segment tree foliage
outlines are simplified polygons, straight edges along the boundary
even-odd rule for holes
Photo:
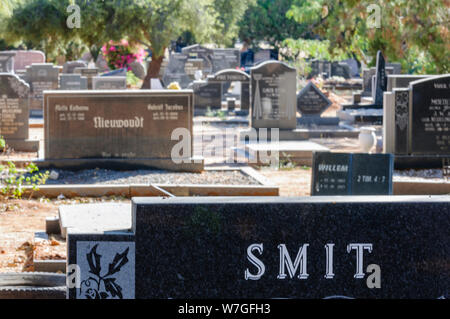
[[[251,45],[256,45],[261,41],[267,42],[276,48],[280,48],[284,40],[288,38],[310,38],[311,34],[307,24],[300,23],[286,17],[287,13],[293,5],[294,0],[258,0],[255,4],[249,6],[239,24],[239,35],[240,39]]]
[[[359,1],[351,0],[313,0],[305,2],[301,0],[294,0],[294,4],[288,12],[288,17],[299,23],[308,23],[319,36],[330,41],[330,47],[342,49],[353,53],[363,61],[368,62],[365,55],[375,56],[378,50],[382,50],[385,56],[391,61],[401,61],[405,70],[420,73],[448,73],[450,69],[450,41],[449,43],[450,5],[450,0],[416,0],[412,1],[404,0],[363,0]],[[374,27],[373,22],[375,12],[373,4],[380,8],[380,28]]]

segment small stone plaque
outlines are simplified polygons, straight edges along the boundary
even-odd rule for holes
[[[297,94],[297,109],[301,114],[303,116],[312,116],[319,117],[332,103],[320,90],[314,83],[310,82]]]
[[[337,195],[392,195],[393,160],[392,154],[357,154],[341,153],[315,152],[313,159],[313,170],[311,186],[311,194],[314,196]]]
[[[61,74],[60,77],[60,90],[87,90],[87,78],[82,76],[79,74]]]
[[[106,77],[94,77],[92,78],[93,82],[93,89],[96,90],[122,90],[127,88],[127,86],[126,77],[116,76],[108,76]]]

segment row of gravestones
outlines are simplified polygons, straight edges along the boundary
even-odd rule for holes
[[[212,75],[222,70],[229,69],[236,69],[240,67],[240,52],[236,49],[211,49],[198,45],[194,45],[183,48],[181,53],[175,53],[171,54],[167,65],[164,67],[163,82],[166,86],[173,82],[178,82],[182,88],[187,88],[191,82],[195,80],[195,76],[196,72],[201,71],[204,76]]]

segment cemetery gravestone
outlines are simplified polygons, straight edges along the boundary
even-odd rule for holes
[[[60,90],[87,90],[87,78],[83,77],[79,74],[61,74],[60,77]]]
[[[142,80],[144,80],[147,73],[146,69],[143,64],[137,61],[135,61],[130,64],[130,66],[131,70],[135,76]]]
[[[251,126],[254,128],[266,128],[295,129],[297,124],[296,115],[296,70],[281,62],[275,61],[267,61],[251,69],[251,88],[252,92],[251,97],[251,110],[252,114],[251,119]]]
[[[62,73],[65,74],[72,74],[76,68],[87,68],[87,63],[83,61],[79,60],[81,61],[69,61],[64,64],[63,67]]]
[[[309,119],[313,122],[317,119],[316,123],[319,123],[320,115],[333,103],[320,91],[321,90],[310,81],[297,95],[297,109],[298,111],[306,121]]]
[[[387,84],[387,91],[390,92],[397,88],[408,88],[410,83],[419,80],[424,79],[430,77],[432,77],[432,75],[399,75],[391,74],[393,75],[388,75]]]
[[[30,88],[28,84],[15,75],[3,73],[4,74],[0,74],[0,136],[4,136],[7,145],[17,151],[37,152],[39,149],[39,141],[35,141],[29,140],[29,101]]]
[[[382,107],[383,103],[383,94],[387,89],[387,78],[385,60],[383,55],[380,50],[379,52],[378,50],[377,57],[377,62],[375,78],[376,78],[375,83],[375,87],[373,88],[374,92],[374,99],[373,103],[374,105]]]
[[[332,70],[331,63],[332,62],[320,60],[312,60],[310,66],[311,64],[311,71],[308,77],[308,79],[310,79],[318,76],[322,76],[323,78],[327,78],[331,77]]]
[[[202,71],[203,69],[203,60],[201,59],[188,59],[185,64],[184,69],[185,67],[185,72],[192,82],[193,80],[194,82],[195,78],[196,71]]]
[[[127,86],[126,77],[119,77],[109,76],[107,77],[93,77],[93,89],[96,90],[123,90],[127,88]]]
[[[41,64],[46,62],[46,58],[44,53],[41,51],[36,51],[32,50],[28,51],[24,50],[20,50],[18,51],[14,51],[16,54],[14,62],[14,70],[16,73],[20,71],[21,72],[26,72],[26,67],[36,63],[37,64]]]
[[[417,197],[413,199],[379,196],[375,197],[267,198],[243,197],[231,198],[133,198],[132,230],[92,234],[72,231],[68,235],[68,265],[79,265],[81,287],[68,290],[68,298],[92,298],[100,295],[110,298],[165,299],[196,299],[217,298],[221,299],[326,298],[401,298],[428,299],[447,298],[450,273],[447,266],[450,252],[447,242],[450,216],[450,202],[448,197]],[[100,279],[114,261],[122,266],[108,279],[116,285],[88,285],[90,278]],[[73,273],[68,271],[69,280],[74,278]]]
[[[250,97],[249,93],[250,77],[247,73],[239,70],[233,69],[226,69],[220,71],[212,76],[208,76],[207,80],[209,84],[217,83],[221,83],[222,85],[229,84],[232,82],[241,82],[240,99],[240,109],[245,111],[249,111],[249,103]],[[223,94],[223,88],[222,86],[221,97]]]
[[[393,157],[391,154],[357,154],[341,153],[315,152],[313,159],[313,170],[311,188],[311,195],[316,196],[339,195],[347,196],[354,195],[392,195]]]
[[[394,146],[395,144],[394,154],[407,154],[408,150],[408,138],[409,116],[409,89],[395,89],[393,93],[394,95],[394,113],[395,111],[394,119],[395,131]]]
[[[16,53],[12,51],[3,51],[1,52],[0,53],[0,73],[14,73],[14,63]]]
[[[331,64],[331,76],[341,77],[345,79],[350,79],[351,77],[351,72],[350,67],[348,64],[339,62],[335,62]]]
[[[35,112],[40,114],[42,112],[44,103],[43,100],[43,91],[48,90],[53,90],[58,89],[59,79],[59,75],[61,67],[57,67],[50,63],[45,63],[43,64],[33,64],[27,67],[26,80],[30,84],[31,90],[31,99],[30,110],[32,113]]]
[[[204,162],[194,162],[188,148],[192,146],[193,106],[193,92],[189,90],[158,91],[154,90],[122,90],[118,91],[81,91],[77,92],[61,91],[45,91],[45,115],[44,119],[45,147],[45,159],[41,166],[70,167],[96,167],[100,165],[108,167],[154,167],[171,170],[202,171]],[[173,136],[177,131],[184,136],[180,142],[180,135]]]
[[[76,74],[80,74],[88,79],[88,88],[89,90],[93,89],[93,78],[97,76],[99,74],[99,70],[98,68],[78,67],[74,69],[74,73]]]
[[[210,83],[207,81],[194,81],[190,87],[194,90],[195,114],[203,114],[208,108],[215,109],[220,109],[222,100],[222,83]]]
[[[410,83],[409,106],[409,114],[410,120],[408,129],[409,131],[409,150],[411,154],[420,155],[450,155],[450,75],[445,75],[417,81]]]
[[[199,59],[203,60],[203,73],[206,75],[212,74],[214,70],[213,69],[213,61],[212,63],[213,50],[207,48],[197,44],[194,45],[182,48],[182,54],[186,55],[190,58]]]
[[[184,54],[175,53],[170,55],[170,58],[167,66],[164,71],[163,82],[166,87],[173,82],[178,82],[181,88],[187,88],[191,80],[185,71],[185,65],[188,59],[188,56]]]
[[[222,70],[229,69],[235,69],[240,68],[240,54],[239,50],[233,49],[214,49],[212,56],[213,73],[216,73]]]
[[[374,75],[375,77],[376,72],[376,68],[371,68],[369,69],[363,69],[363,89],[362,96],[367,97],[372,95],[372,79]]]

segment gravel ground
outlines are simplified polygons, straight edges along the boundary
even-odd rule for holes
[[[260,185],[256,180],[238,171],[205,171],[202,173],[177,173],[158,170],[117,171],[101,169],[95,169],[91,170],[83,170],[78,172],[62,170],[55,170],[59,175],[57,180],[53,180],[49,179],[46,184],[48,185],[63,184],[148,184],[152,183],[161,184],[212,184],[235,185]]]
[[[396,170],[393,177],[394,181],[421,181],[425,180],[430,181],[437,181],[442,182],[445,180],[444,178],[442,169],[434,169],[414,170],[403,170],[402,171]]]

